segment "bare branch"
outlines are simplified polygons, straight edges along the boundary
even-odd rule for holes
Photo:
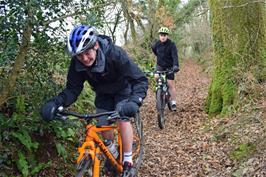
[[[249,2],[239,5],[235,6],[231,5],[222,7],[222,9],[233,8],[237,8],[246,6],[250,4],[257,3],[266,3],[265,1],[261,0],[262,1],[257,1]]]
[[[207,8],[202,11],[194,15],[194,17],[197,17],[202,15],[206,13],[211,9]]]

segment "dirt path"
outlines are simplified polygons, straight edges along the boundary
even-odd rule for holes
[[[157,119],[155,107],[155,99],[154,94],[150,89],[142,109],[142,116],[144,124],[145,144],[145,151],[142,166],[139,172],[139,176],[164,176],[171,177],[184,176],[226,176],[226,168],[230,168],[230,161],[224,153],[223,146],[212,141],[210,135],[204,132],[204,124],[208,116],[204,113],[203,108],[208,89],[208,85],[210,81],[206,74],[202,73],[200,66],[191,60],[184,61],[180,71],[177,75],[176,82],[176,87],[178,95],[177,102],[177,112],[166,111],[166,127],[164,130],[160,130],[157,124]],[[223,175],[220,172],[223,171]]]

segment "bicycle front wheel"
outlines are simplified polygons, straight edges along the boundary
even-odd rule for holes
[[[136,169],[136,177],[137,175],[137,171],[141,165],[143,155],[144,151],[144,141],[143,126],[140,115],[141,114],[137,113],[134,118],[134,122],[132,123],[133,129],[133,162]]]
[[[165,97],[165,95],[161,89],[158,89],[156,92],[156,102],[157,114],[158,124],[161,130],[162,129],[163,129],[165,125],[165,119],[164,110],[166,102]]]
[[[84,156],[77,166],[77,175],[76,173],[75,177],[92,177],[93,175],[93,162],[90,156],[89,155],[85,155],[87,156]]]

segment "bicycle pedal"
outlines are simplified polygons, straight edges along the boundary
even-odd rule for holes
[[[131,170],[127,172],[122,174],[122,177],[136,177],[136,170],[137,169],[133,168]]]

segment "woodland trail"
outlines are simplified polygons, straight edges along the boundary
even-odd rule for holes
[[[185,60],[182,64],[180,72],[176,74],[177,104],[177,112],[170,112],[167,108],[166,113],[166,124],[164,130],[160,130],[157,123],[157,116],[155,108],[155,100],[154,93],[150,88],[144,104],[141,109],[142,113],[142,119],[144,124],[145,144],[145,150],[141,169],[139,171],[139,176],[181,177],[208,176],[228,176],[227,169],[230,169],[230,165],[232,164],[226,155],[226,149],[222,144],[212,141],[211,135],[204,131],[204,127],[208,117],[203,111],[204,105],[204,99],[207,97],[208,87],[210,80],[197,63],[192,60]]]

